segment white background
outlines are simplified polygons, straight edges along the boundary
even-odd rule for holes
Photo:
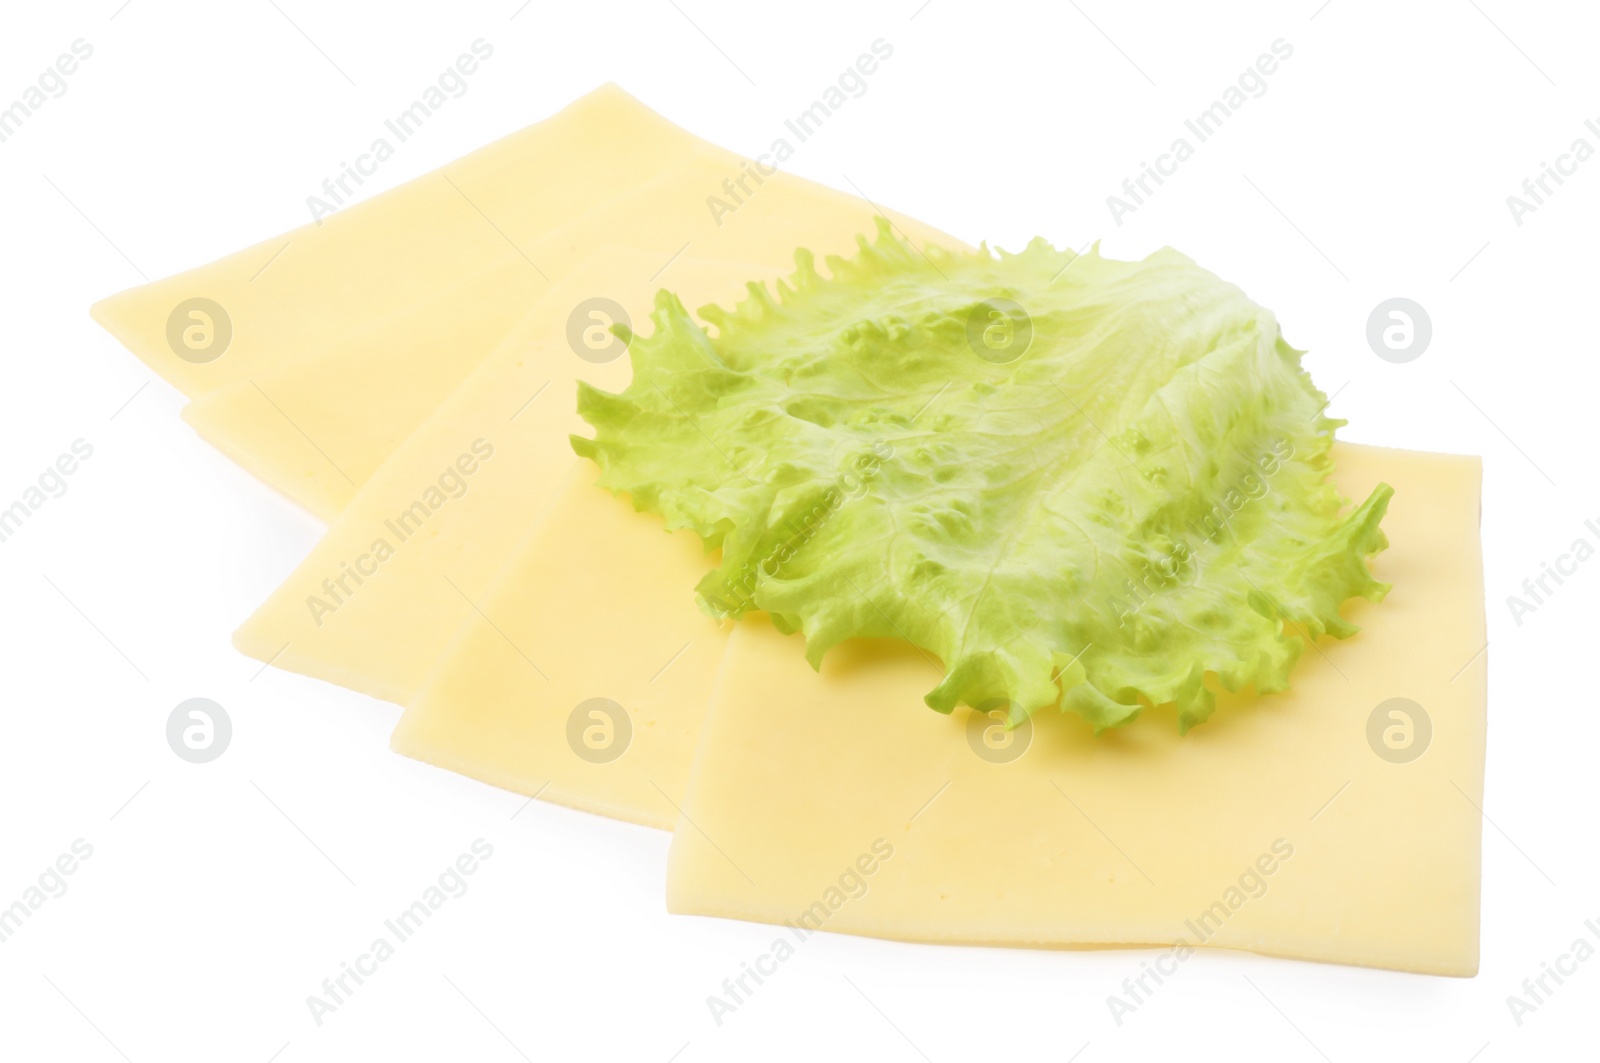
[[[1504,599],[1600,518],[1593,463],[1600,158],[1589,162],[1519,227],[1505,199],[1600,118],[1599,18],[1579,3],[1342,0],[1239,4],[737,2],[317,4],[304,0],[102,0],[8,7],[0,40],[0,101],[10,102],[79,37],[95,54],[0,151],[1,505],[14,500],[79,437],[95,454],[0,552],[5,739],[0,745],[0,905],[14,900],[79,837],[94,854],[0,951],[0,1057],[79,1060],[614,1059],[1061,1059],[1507,1060],[1592,1057],[1600,962],[1590,961],[1519,1027],[1505,1000],[1600,917],[1594,660],[1600,560],[1587,563],[1537,612],[1514,624]],[[704,1000],[771,939],[761,926],[665,915],[661,894],[668,835],[505,794],[388,753],[396,707],[260,666],[231,650],[228,635],[316,540],[320,526],[201,443],[179,420],[180,397],[88,320],[91,301],[197,264],[309,221],[305,199],[479,36],[495,57],[363,190],[370,195],[547,115],[608,79],[700,136],[754,155],[879,36],[895,54],[787,168],[891,205],[966,239],[1017,247],[1032,235],[1125,258],[1173,244],[1274,309],[1354,440],[1483,455],[1491,707],[1484,857],[1482,973],[1452,980],[1206,952],[1119,1027],[1105,1004],[1144,953],[947,949],[821,935],[719,1029]],[[479,836],[495,847],[469,888],[319,1028],[304,1001]],[[1279,37],[1294,56],[1154,197],[1118,227],[1105,201]],[[224,703],[236,732],[221,760],[197,767],[173,756],[163,732],[171,708],[193,695]],[[1417,299],[1433,318],[1432,346],[1410,365],[1378,360],[1363,338],[1370,309],[1393,295]],[[1395,892],[1429,889],[1398,873]]]

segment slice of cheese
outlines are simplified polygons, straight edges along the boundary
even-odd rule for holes
[[[578,378],[610,391],[623,388],[632,372],[625,351],[605,363],[584,360],[567,344],[567,323],[574,307],[597,295],[613,300],[644,329],[657,287],[666,282],[703,301],[731,300],[760,266],[682,258],[660,277],[661,262],[655,255],[607,248],[536,302],[514,331],[378,469],[303,562],[235,634],[235,646],[255,658],[402,704],[417,691],[491,582],[527,535],[576,460],[567,437],[585,427],[574,406]]]
[[[750,225],[711,226],[703,242],[712,247],[761,252],[766,264],[679,258],[664,267],[658,254],[605,248],[537,302],[514,332],[392,455],[354,497],[313,551],[235,635],[235,646],[257,659],[403,704],[416,692],[479,597],[528,531],[575,458],[567,436],[587,429],[575,410],[575,382],[580,378],[612,392],[624,388],[632,370],[624,353],[600,364],[578,356],[567,331],[574,312],[598,296],[614,301],[638,329],[646,329],[656,290],[668,285],[690,306],[734,302],[747,282],[777,276],[777,250],[806,244],[828,254],[851,250],[858,234],[873,227],[871,205],[836,194],[814,199],[773,189],[743,206]]]
[[[791,925],[921,941],[1048,946],[1142,945],[1176,947],[1160,964],[1169,975],[1196,944],[1447,975],[1472,975],[1478,965],[1481,816],[1485,744],[1485,623],[1479,534],[1481,464],[1477,459],[1341,445],[1336,450],[1338,484],[1358,499],[1382,479],[1396,488],[1385,526],[1392,545],[1373,565],[1394,590],[1381,605],[1352,601],[1346,611],[1364,630],[1346,643],[1326,639],[1303,655],[1289,693],[1263,698],[1222,695],[1213,719],[1181,739],[1170,714],[1152,710],[1130,727],[1097,736],[1080,719],[1047,711],[1034,716],[1028,740],[964,709],[948,718],[924,708],[920,698],[939,678],[929,660],[905,644],[863,641],[840,646],[814,674],[803,660],[801,640],[749,621],[733,632],[670,851],[668,897],[670,910]]]
[[[326,351],[266,368],[247,379],[218,387],[189,403],[181,414],[197,433],[249,472],[323,520],[330,523],[372,473],[485,356],[500,343],[547,288],[541,279],[526,271],[513,271],[486,278],[480,273],[403,312],[383,318]]]
[[[203,436],[252,473],[330,522],[394,449],[484,359],[549,285],[514,254],[407,310],[401,310],[306,357],[259,369],[247,378],[211,391],[186,408],[185,419]],[[746,276],[764,278],[792,269],[794,248],[805,244],[820,253],[853,251],[856,233],[871,232],[873,207],[866,201],[780,173],[769,177],[734,214],[715,216],[705,203],[737,161],[718,148],[697,150],[643,186],[553,230],[527,249],[548,277],[563,278],[596,250],[608,245],[645,253],[627,282],[632,286],[654,276],[657,285],[677,286],[680,259],[713,257],[757,264]],[[912,220],[894,216],[895,224],[920,245],[931,239],[949,246],[950,238]],[[604,293],[607,278],[604,264],[597,262],[586,285],[564,304],[570,312],[581,298]],[[547,321],[544,336],[564,337],[566,319]],[[572,390],[562,386],[551,398],[570,407]],[[705,302],[691,290],[684,295],[691,309]],[[648,299],[633,310],[640,327]]]
[[[616,86],[608,83],[547,119],[367,201],[204,266],[109,297],[92,308],[93,317],[164,378],[191,396],[233,383],[355,333],[501,260],[516,260],[532,282],[544,283],[537,258],[518,250],[571,219],[639,186],[708,145],[650,111]]]
[[[576,458],[556,501],[469,618],[435,674],[407,708],[391,739],[396,751],[507,789],[669,831],[675,818],[728,631],[696,608],[692,584],[708,562],[698,537],[686,530],[664,535],[661,518],[639,512],[594,485],[599,470]]]

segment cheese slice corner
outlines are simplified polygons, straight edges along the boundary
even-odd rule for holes
[[[260,242],[212,263],[112,295],[92,306],[90,316],[160,375],[192,398],[326,347],[511,256],[535,276],[539,264],[521,249],[564,223],[648,182],[708,146],[609,82],[551,116],[432,171],[318,221]]]

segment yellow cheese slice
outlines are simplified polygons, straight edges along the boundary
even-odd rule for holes
[[[260,660],[402,704],[416,692],[491,582],[536,522],[576,459],[567,437],[585,426],[575,409],[575,382],[580,378],[610,391],[624,387],[632,371],[625,352],[604,363],[582,359],[567,343],[567,323],[573,307],[596,295],[613,300],[643,329],[659,285],[666,282],[705,302],[732,299],[759,266],[681,259],[659,278],[660,262],[655,255],[608,247],[537,301],[512,333],[377,470],[302,563],[235,634],[235,646]]]
[[[540,277],[515,269],[485,278],[484,271],[312,355],[262,369],[248,379],[218,387],[188,403],[181,416],[198,434],[248,471],[324,521],[331,521],[376,468],[516,325],[547,287]]]
[[[589,461],[576,460],[551,508],[478,604],[435,674],[407,708],[391,739],[396,751],[501,787],[592,812],[668,830],[672,829],[713,682],[728,632],[696,608],[692,583],[708,564],[699,538],[688,530],[665,535],[660,517],[638,513],[594,484],[599,472]]]
[[[556,485],[575,459],[567,437],[588,427],[575,413],[575,381],[581,378],[611,392],[625,387],[632,369],[624,353],[599,364],[578,356],[567,333],[574,309],[597,297],[611,299],[642,330],[659,287],[671,287],[690,307],[735,301],[747,281],[776,277],[778,249],[806,245],[827,253],[847,252],[874,221],[870,204],[843,196],[788,196],[775,187],[745,204],[749,225],[713,227],[703,235],[706,246],[762,253],[767,265],[679,258],[665,268],[658,254],[605,248],[536,302],[522,323],[398,449],[356,494],[317,546],[235,635],[235,646],[251,657],[404,705],[416,691],[476,602],[546,506]]]
[[[670,910],[775,923],[921,941],[1048,946],[1144,945],[1164,947],[1159,966],[1169,974],[1199,945],[1447,975],[1474,975],[1478,966],[1481,817],[1485,731],[1485,624],[1479,535],[1480,462],[1469,458],[1340,445],[1337,479],[1346,495],[1363,498],[1380,479],[1396,487],[1385,526],[1392,545],[1373,566],[1395,588],[1382,605],[1353,601],[1345,610],[1364,630],[1346,643],[1327,639],[1303,655],[1289,693],[1263,698],[1222,695],[1212,720],[1180,739],[1170,713],[1148,712],[1132,726],[1096,737],[1078,717],[1040,712],[1027,740],[963,709],[948,718],[924,708],[920,698],[939,678],[929,660],[905,644],[858,641],[832,651],[817,675],[803,661],[801,642],[758,622],[738,625],[724,659],[671,850],[667,896]]]
[[[767,277],[793,269],[793,249],[804,244],[823,254],[853,252],[856,233],[871,232],[873,208],[867,201],[779,173],[768,177],[736,213],[715,217],[704,202],[738,162],[726,152],[708,147],[696,151],[639,188],[557,228],[527,248],[544,273],[537,276],[518,255],[506,257],[410,309],[398,311],[312,355],[259,369],[247,378],[211,391],[187,407],[184,420],[231,458],[323,519],[331,521],[385,458],[494,347],[548,287],[545,277],[562,279],[583,259],[605,245],[648,253],[628,281],[633,285],[656,275],[656,285],[676,286],[681,258],[722,258],[758,264],[746,277]],[[914,221],[894,216],[895,224],[919,245],[930,239],[950,247],[950,238]],[[605,290],[605,266],[597,262],[585,289],[572,290],[564,309]],[[566,319],[546,321],[548,337],[564,336]],[[570,407],[572,390],[564,385],[551,398]]]
[[[707,145],[647,109],[615,85],[606,84],[547,119],[367,201],[204,266],[112,296],[93,307],[93,317],[164,378],[191,396],[240,380],[358,331],[502,260],[515,260],[531,281],[543,284],[538,258],[519,250],[559,225],[641,185]]]

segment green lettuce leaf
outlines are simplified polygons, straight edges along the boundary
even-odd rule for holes
[[[1335,421],[1270,312],[1178,252],[1162,250],[1137,263],[1055,250],[1039,239],[1018,254],[915,249],[881,224],[853,259],[828,258],[825,278],[804,250],[775,294],[758,283],[735,309],[702,308],[713,336],[668,292],[658,294],[651,335],[632,338],[633,383],[615,396],[580,384],[579,411],[596,432],[572,445],[602,468],[601,484],[721,549],[721,562],[697,587],[702,607],[718,617],[765,609],[783,631],[802,630],[813,667],[839,641],[858,636],[904,638],[943,664],[943,679],[925,698],[937,710],[1008,703],[1014,721],[1056,702],[1102,728],[1127,722],[1144,706],[1174,704],[1182,730],[1210,716],[1216,699],[1206,673],[1227,690],[1283,691],[1306,638],[1355,633],[1337,610],[1353,595],[1379,601],[1389,588],[1371,577],[1366,558],[1388,545],[1379,525],[1392,490],[1384,484],[1348,516],[1328,474]]]

